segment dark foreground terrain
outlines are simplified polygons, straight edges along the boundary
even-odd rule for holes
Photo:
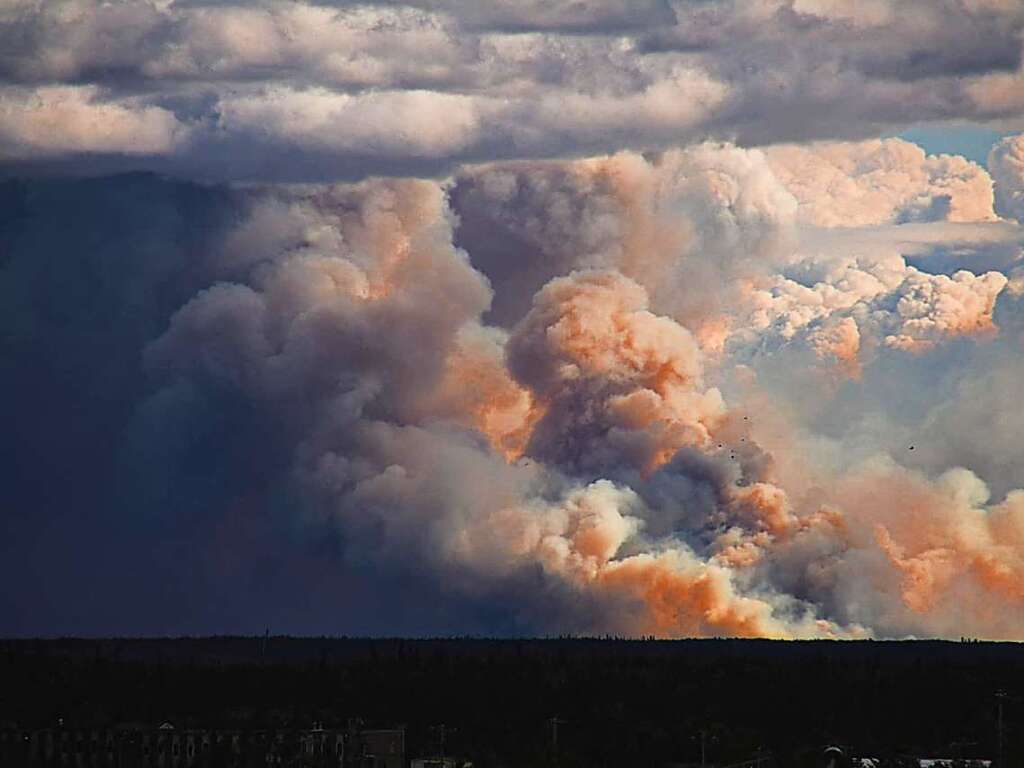
[[[819,764],[823,745],[843,745],[846,755],[869,756],[907,765],[908,756],[999,759],[1001,731],[1003,766],[1024,766],[1024,645],[970,642],[848,642],[548,640],[381,640],[263,637],[131,640],[0,640],[0,729],[10,734],[53,729],[103,730],[153,728],[166,721],[182,732],[201,729],[241,732],[303,730],[321,722],[326,729],[405,727],[405,759],[445,751],[484,766],[658,766],[701,763],[702,745],[707,765],[807,766]]]

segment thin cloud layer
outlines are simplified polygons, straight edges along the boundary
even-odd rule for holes
[[[253,4],[185,2],[70,0],[54,3],[17,0],[0,11],[0,74],[10,86],[0,97],[8,125],[30,124],[58,98],[144,126],[144,139],[114,131],[97,137],[82,129],[49,144],[38,141],[12,168],[41,168],[60,156],[62,169],[110,170],[125,169],[124,154],[138,167],[210,179],[262,181],[322,181],[380,174],[442,174],[466,160],[523,159],[664,148],[703,138],[739,140],[744,144],[869,136],[911,122],[957,119],[1012,122],[1020,116],[1021,12],[1017,4],[968,0],[915,3],[912,12],[887,0],[865,4],[787,0],[689,2],[485,3],[441,2],[312,3],[275,0]],[[934,160],[919,172],[949,186],[954,221],[983,214],[981,201],[962,208],[959,201],[977,181],[953,160]],[[188,141],[157,139],[155,133],[188,136]]]

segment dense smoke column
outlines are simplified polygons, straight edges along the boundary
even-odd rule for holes
[[[263,630],[263,602],[293,630],[449,631],[798,636],[1021,636],[1024,569],[1020,395],[1023,280],[1021,216],[1022,7],[998,0],[710,2],[468,3],[461,0],[364,4],[14,1],[0,12],[0,176],[0,251],[0,308],[9,436],[3,472],[12,497],[4,574],[32,585],[2,598],[15,627],[117,628],[128,613],[153,631]],[[961,155],[932,154],[896,135],[911,125],[950,126],[983,126],[994,142],[986,167]],[[394,617],[378,617],[377,603],[395,604]]]

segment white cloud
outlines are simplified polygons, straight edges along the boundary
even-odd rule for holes
[[[939,221],[966,222],[994,220],[992,182],[983,168],[960,157],[947,155],[929,156],[918,146],[899,138],[851,143],[830,143],[769,147],[765,151],[774,172],[799,201],[799,218],[803,223],[829,227],[841,226],[860,227],[911,221]]]
[[[165,155],[173,152],[185,142],[189,134],[189,128],[178,121],[169,110],[128,100],[106,101],[94,86],[51,86],[35,89],[10,88],[0,89],[0,135],[3,139],[0,155],[15,158],[72,154],[106,153],[135,155]]]
[[[230,135],[240,133],[272,144],[366,155],[421,156],[440,156],[462,152],[478,137],[480,119],[476,103],[471,97],[428,91],[389,91],[352,95],[315,88],[301,90],[279,87],[251,94],[228,97],[218,103],[219,129]]]
[[[1024,134],[1004,138],[991,149],[988,161],[989,169],[994,179],[996,208],[1001,215],[1024,222]]]
[[[443,173],[464,160],[577,156],[628,149],[659,150],[709,137],[751,144],[874,135],[882,128],[926,121],[1019,116],[1020,42],[1024,13],[1012,4],[957,1],[941,12],[931,3],[913,0],[913,14],[889,1],[785,0],[689,2],[602,0],[510,3],[445,0],[314,3],[268,0],[257,3],[67,0],[51,3],[19,0],[0,9],[0,74],[26,88],[95,87],[111,102],[135,101],[172,112],[178,122],[194,126],[191,151],[171,162],[138,161],[145,167],[224,179],[317,180],[387,173]],[[888,191],[859,189],[860,203],[880,212],[878,198],[893,194],[898,217],[984,220],[984,178],[962,161],[902,157],[888,142],[879,154],[927,179],[880,181]],[[337,118],[345,124],[334,139],[324,127]],[[281,109],[315,125],[303,131]],[[252,157],[255,134],[260,134],[260,159]],[[259,131],[250,131],[249,119],[266,121]],[[44,159],[42,139],[34,156]],[[280,100],[279,109],[260,100]],[[87,167],[103,170],[93,157]]]

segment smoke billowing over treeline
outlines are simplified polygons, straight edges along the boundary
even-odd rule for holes
[[[617,3],[285,2],[19,0],[0,12],[0,392],[4,413],[0,633],[22,635],[255,631],[268,624],[301,633],[530,635],[540,633],[801,638],[1024,637],[1024,412],[1018,406],[1024,340],[1022,14],[1018,3],[989,0],[854,3],[812,0]],[[987,158],[932,153],[894,134],[918,123],[990,133]]]

